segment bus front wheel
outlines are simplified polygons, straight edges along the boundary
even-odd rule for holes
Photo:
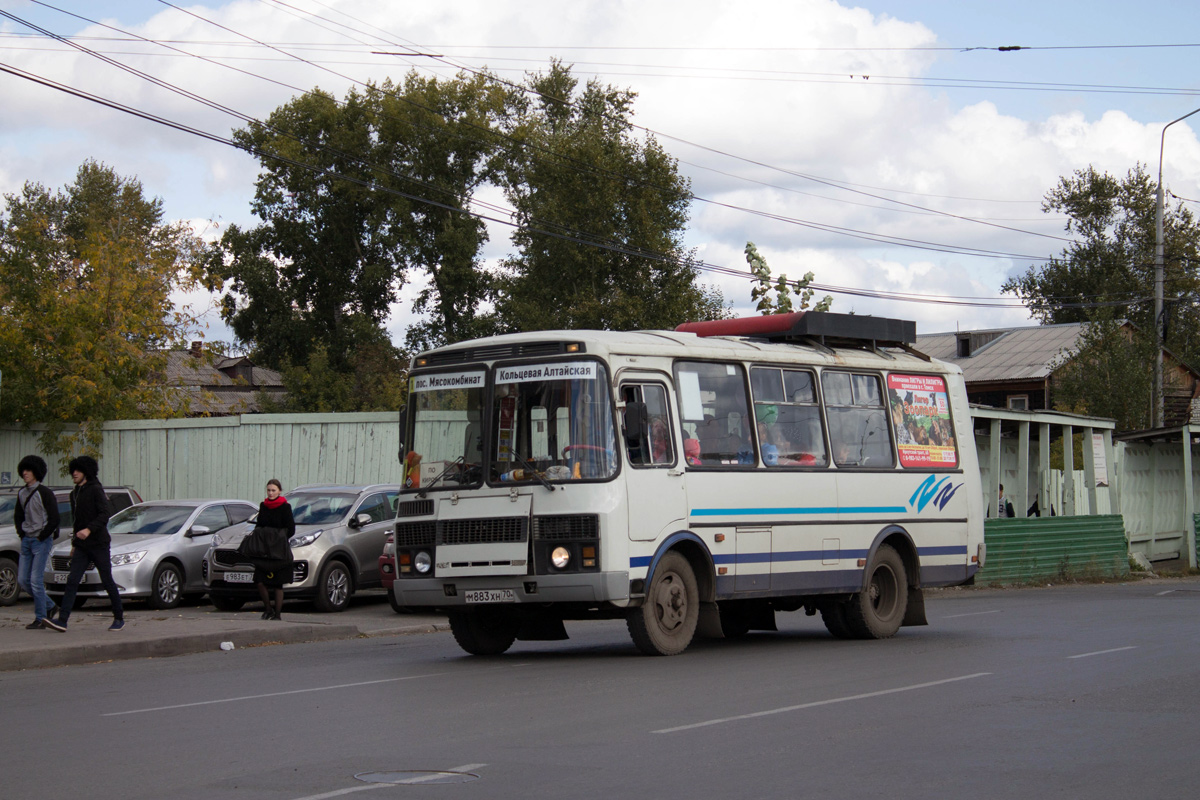
[[[468,653],[482,656],[502,654],[508,650],[515,640],[519,627],[519,622],[514,615],[488,609],[470,613],[458,612],[449,614],[449,622],[453,636],[461,648]]]
[[[699,617],[699,602],[697,581],[690,564],[680,553],[673,551],[665,554],[658,565],[642,606],[631,611],[627,619],[627,627],[634,643],[643,654],[667,656],[682,653],[692,641]]]
[[[897,632],[904,618],[907,605],[907,580],[903,561],[894,548],[886,544],[880,546],[869,568],[865,588],[851,599],[845,608],[847,625],[857,639],[878,639],[891,637]]]

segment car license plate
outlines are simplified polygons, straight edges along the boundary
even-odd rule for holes
[[[55,584],[63,584],[67,583],[68,579],[68,574],[64,573],[57,573],[53,575]]]
[[[469,590],[464,593],[465,603],[494,603],[515,602],[515,595],[513,590],[509,589],[483,589],[481,590]]]
[[[245,572],[228,572],[224,574],[224,580],[228,583],[249,583],[253,582],[253,573]]]

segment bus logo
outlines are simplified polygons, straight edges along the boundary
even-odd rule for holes
[[[915,508],[917,512],[921,511],[932,501],[939,510],[943,510],[945,506],[963,484],[951,484],[949,477],[943,477],[939,481],[936,475],[930,475],[924,481],[914,492],[909,501],[909,505]]]

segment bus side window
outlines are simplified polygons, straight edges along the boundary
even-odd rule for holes
[[[679,394],[679,410],[684,426],[694,423],[700,453],[695,456],[689,455],[689,463],[694,457],[704,466],[753,466],[757,463],[751,431],[753,418],[750,413],[744,370],[739,364],[682,361],[675,364],[676,387]]]
[[[821,377],[828,418],[830,440],[836,464],[840,467],[860,466],[869,467],[890,467],[894,465],[892,444],[878,376],[870,374],[855,374],[825,371]]]
[[[812,373],[801,370],[791,370],[773,367],[755,367],[750,371],[760,452],[765,466],[825,466],[827,461],[819,408],[815,392],[815,381]]]
[[[621,392],[629,410],[636,409],[636,414],[627,414],[625,437],[628,456],[631,466],[668,466],[675,463],[674,446],[665,386],[657,384],[628,384],[622,386]],[[634,416],[638,418],[635,424],[631,422]]]

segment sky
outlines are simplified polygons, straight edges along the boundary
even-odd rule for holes
[[[751,315],[750,281],[726,270],[748,271],[743,248],[752,240],[777,274],[814,274],[814,284],[854,291],[833,293],[833,310],[916,320],[919,333],[1033,324],[1018,300],[1000,292],[1003,282],[1060,254],[1069,242],[1062,217],[1042,212],[1042,198],[1063,177],[1090,166],[1121,177],[1139,161],[1155,176],[1162,146],[1164,184],[1200,214],[1200,113],[1163,131],[1166,124],[1200,107],[1200,3],[1172,1],[1131,7],[1111,0],[985,3],[920,0],[840,3],[829,0],[571,0],[442,0],[437,3],[366,0],[235,0],[170,4],[164,0],[0,0],[0,65],[226,138],[243,123],[197,98],[261,119],[302,91],[318,87],[341,97],[360,81],[400,80],[409,69],[441,77],[483,68],[514,82],[560,58],[579,76],[637,92],[634,122],[673,155],[695,194],[685,241],[703,263],[700,282],[719,287],[738,315]],[[188,222],[209,239],[233,223],[251,226],[256,160],[230,147],[105,107],[0,71],[0,193],[17,193],[26,182],[62,188],[89,157],[140,180],[148,195],[162,198],[166,218]],[[178,296],[203,317],[196,338],[230,340],[208,294]],[[402,344],[419,275],[402,290],[388,323],[394,342]],[[484,256],[489,265],[510,253],[510,228],[493,223]]]

